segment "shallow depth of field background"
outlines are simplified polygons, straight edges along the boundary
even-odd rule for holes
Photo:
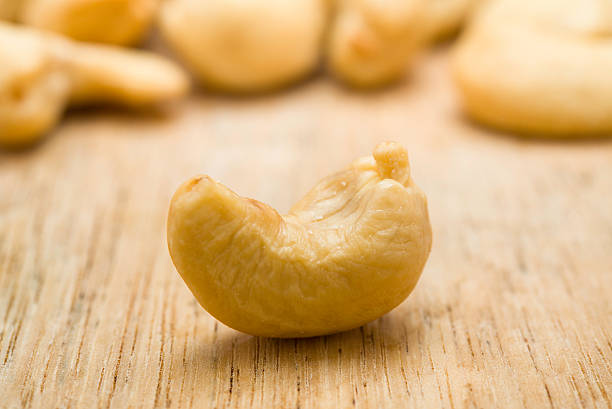
[[[238,407],[243,408],[609,408],[612,404],[612,143],[609,138],[532,138],[480,126],[466,116],[449,72],[449,56],[457,37],[453,35],[424,49],[402,79],[380,89],[363,91],[346,87],[326,73],[324,64],[292,85],[272,92],[243,96],[211,91],[195,84],[188,97],[152,110],[129,110],[101,105],[68,109],[57,126],[30,148],[0,151],[0,408]],[[170,262],[164,227],[170,198],[180,183],[197,174],[208,174],[241,195],[256,198],[284,212],[323,177],[370,153],[378,142],[395,139],[408,149],[414,181],[427,193],[435,243],[420,282],[409,298],[391,313],[361,328],[330,336],[290,340],[255,338],[229,329],[207,314],[197,303]],[[175,59],[176,55],[153,27],[141,47]]]

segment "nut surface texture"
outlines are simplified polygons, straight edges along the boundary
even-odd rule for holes
[[[74,42],[58,35],[8,23],[0,23],[0,106],[0,144],[13,146],[26,145],[36,141],[57,123],[67,104],[111,103],[117,105],[136,107],[152,105],[183,96],[188,91],[188,79],[181,69],[170,61],[150,53],[104,45],[93,45]]]
[[[206,176],[197,177],[180,186],[172,199],[168,219],[168,245],[174,264],[199,303],[218,320],[235,329],[252,335],[278,337],[306,337],[333,333],[358,327],[383,315],[401,303],[414,288],[429,255],[432,237],[425,194],[412,182],[406,150],[398,144],[389,142],[379,145],[371,156],[356,161],[346,169],[321,181],[283,217],[267,204],[240,196]]]
[[[194,72],[202,84],[213,89],[242,93],[265,91],[277,88],[300,79],[315,69],[319,61],[327,7],[323,0],[206,0],[168,0],[162,7],[160,22],[162,33],[172,47]]]
[[[56,32],[80,41],[108,43],[118,45],[133,45],[140,42],[147,33],[152,23],[159,4],[159,0],[27,0],[21,13],[20,20],[26,24],[39,28]]]
[[[452,64],[454,78],[460,92],[465,109],[470,116],[481,123],[497,128],[529,135],[562,137],[567,136],[586,136],[612,133],[612,2],[604,0],[542,0],[526,4],[526,0],[499,0],[484,8],[475,18],[455,49]]]

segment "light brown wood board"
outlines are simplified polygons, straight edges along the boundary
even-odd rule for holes
[[[42,145],[25,152],[0,155],[0,408],[125,408],[129,407],[216,408],[611,408],[612,390],[612,142],[604,139],[581,142],[535,141],[497,133],[472,125],[462,115],[449,78],[446,52],[441,50],[424,59],[409,81],[379,93],[350,93],[327,79],[318,79],[282,93],[259,98],[221,98],[197,92],[165,117],[149,117],[94,110],[71,112]],[[243,195],[259,199],[285,211],[320,178],[371,152],[378,141],[398,140],[408,147],[414,179],[428,195],[435,243],[423,276],[413,294],[398,309],[361,328],[332,336],[293,340],[256,338],[233,331],[211,318],[195,301],[171,264],[165,240],[165,221],[169,199],[179,183],[196,174],[205,172]]]

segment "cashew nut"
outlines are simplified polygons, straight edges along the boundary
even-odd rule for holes
[[[401,303],[414,288],[430,253],[431,235],[426,196],[411,180],[406,149],[395,143],[383,143],[376,148],[372,156],[358,160],[345,170],[321,181],[283,217],[271,207],[253,199],[243,198],[206,176],[197,177],[180,186],[172,199],[168,219],[168,245],[175,266],[201,305],[218,320],[235,329],[254,335],[278,337],[305,337],[332,333],[354,328],[380,317]]]
[[[35,141],[56,124],[67,104],[82,104],[103,102],[129,106],[150,105],[180,97],[185,94],[188,88],[187,76],[174,64],[158,56],[141,51],[128,51],[109,46],[83,44],[70,41],[62,37],[33,29],[0,23],[0,100],[0,145],[23,145]]]
[[[28,0],[24,5],[20,18],[25,24],[60,33],[67,36],[80,41],[99,42],[120,45],[133,45],[141,41],[150,28],[159,4],[159,0]]]
[[[397,80],[404,75],[413,58],[424,43],[424,31],[421,20],[425,9],[423,0],[340,0],[337,6],[337,13],[330,32],[327,51],[329,69],[337,78],[350,85],[360,87],[375,87]]]
[[[263,91],[279,87],[302,78],[315,69],[318,63],[326,12],[326,7],[322,0],[269,0],[265,1],[245,0],[169,0],[162,6],[161,19],[162,33],[170,44],[186,62],[205,86],[215,89],[237,92],[250,92]]]
[[[453,59],[454,77],[468,114],[481,123],[505,130],[544,136],[574,136],[612,133],[612,2],[601,0],[540,0],[536,2],[506,0],[494,2],[480,12],[456,48]]]

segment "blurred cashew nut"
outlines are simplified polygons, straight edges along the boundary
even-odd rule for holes
[[[133,45],[142,41],[152,24],[159,5],[160,0],[24,0],[19,20],[26,24],[39,28],[56,32],[80,41],[108,43],[118,45]]]
[[[534,2],[523,0],[497,0],[479,13],[456,47],[453,58],[453,74],[466,111],[472,118],[486,125],[523,134],[560,137],[567,136],[609,135],[612,131],[612,2],[605,0],[541,0]]]
[[[425,8],[423,0],[337,0],[335,16],[330,29],[326,53],[329,69],[336,78],[349,85],[359,87],[376,87],[398,80],[404,76],[415,56],[424,44],[425,36],[422,24]]]
[[[168,0],[162,8],[160,25],[163,35],[172,47],[191,69],[204,86],[218,90],[242,93],[268,91],[296,81],[312,72],[318,65],[326,12],[325,0]]]
[[[23,145],[36,141],[56,124],[68,104],[109,103],[132,107],[155,104],[183,96],[188,91],[188,80],[185,74],[174,64],[156,55],[141,51],[129,51],[109,46],[82,44],[70,41],[62,37],[33,29],[0,23],[0,103],[0,145]]]

